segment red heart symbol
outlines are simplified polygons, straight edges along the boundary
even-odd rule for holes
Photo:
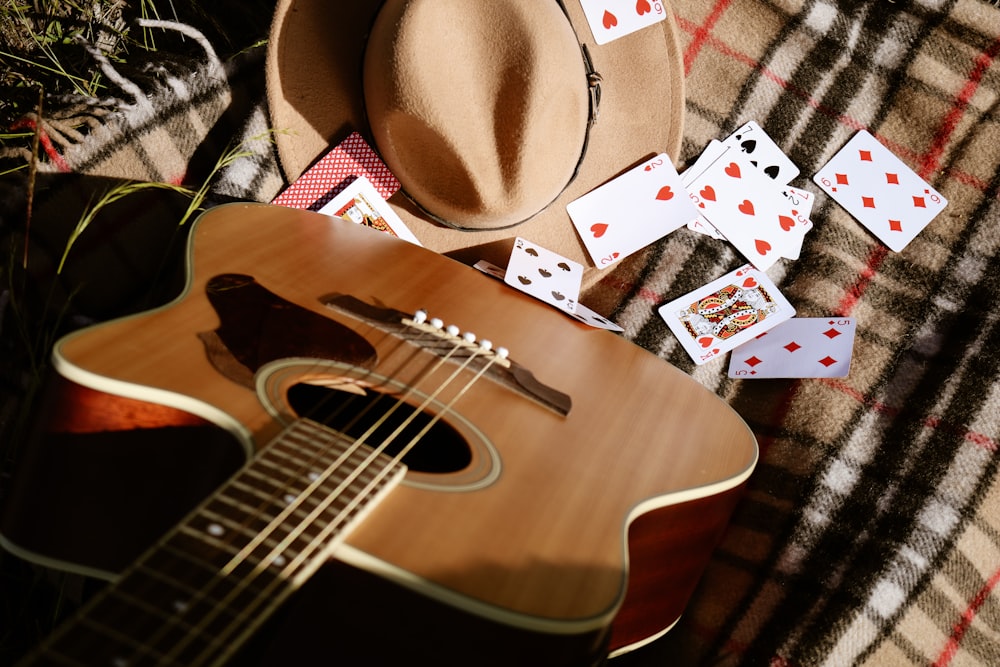
[[[732,161],[725,169],[725,173],[731,177],[736,178],[741,178],[741,173],[740,168],[738,164]]]
[[[755,246],[758,253],[762,255],[766,255],[770,251],[772,247],[768,242],[763,240],[757,239],[755,242]]]
[[[712,201],[716,201],[716,194],[713,187],[709,185],[704,187],[699,193],[700,197],[707,200]]]
[[[779,223],[783,231],[788,231],[795,225],[795,221],[791,217],[783,215],[779,215]]]
[[[739,211],[747,215],[755,215],[755,210],[753,205],[750,200],[744,200],[738,207]]]
[[[708,348],[713,342],[713,338],[709,337],[703,337],[698,339],[699,344],[704,348]]]
[[[661,188],[656,195],[656,200],[667,201],[673,198],[674,194],[669,185]]]
[[[745,288],[753,288],[757,286],[757,281],[753,277],[749,277],[742,283]]]
[[[650,3],[646,0],[639,0],[636,4],[636,11],[638,15],[642,16],[642,15],[651,11]]]
[[[604,235],[608,228],[608,225],[605,223],[596,223],[591,226],[590,230],[593,234],[595,238],[600,238]]]
[[[618,24],[618,21],[615,15],[606,10],[603,16],[603,24],[606,29],[610,29]]]

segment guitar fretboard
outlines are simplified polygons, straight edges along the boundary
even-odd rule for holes
[[[77,665],[123,667],[146,665],[183,665],[187,667],[222,664],[280,604],[320,566],[353,525],[402,478],[406,467],[317,423],[299,419],[78,614],[64,625],[25,664]]]

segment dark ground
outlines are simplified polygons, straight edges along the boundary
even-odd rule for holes
[[[101,320],[166,299],[171,288],[156,284],[134,286],[143,298],[102,308],[81,297],[80,286],[51,280],[51,268],[23,263],[24,245],[33,242],[32,231],[44,228],[47,221],[29,218],[31,193],[45,189],[45,178],[34,179],[28,166],[34,138],[25,115],[35,111],[41,98],[43,117],[54,117],[82,101],[65,76],[52,73],[45,55],[32,41],[18,39],[28,33],[23,22],[25,17],[70,74],[92,80],[95,67],[85,49],[69,37],[71,33],[85,36],[98,34],[89,10],[78,9],[76,3],[53,0],[26,5],[19,16],[10,2],[0,9],[0,150],[0,505],[5,499],[33,417],[31,408],[40,379],[45,373],[52,342],[59,335],[90,322]],[[0,549],[0,665],[9,665],[42,638],[97,585],[78,577],[45,571]],[[202,30],[224,60],[266,40],[274,0],[217,0],[211,3],[175,0],[155,3],[162,19],[173,19],[172,6],[179,20]],[[140,81],[148,62],[165,61],[178,68],[190,67],[201,51],[192,41],[160,39],[153,52],[133,22],[140,12],[140,1],[123,2],[105,1],[104,6],[117,5],[118,29],[129,34],[115,43],[113,56],[117,69]],[[107,86],[86,104],[103,112],[113,111],[114,88]],[[156,194],[149,205],[171,205],[168,194]],[[68,218],[77,219],[83,211],[65,211]],[[79,125],[73,129],[85,134],[88,126]]]

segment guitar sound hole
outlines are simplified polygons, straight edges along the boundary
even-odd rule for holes
[[[419,436],[435,416],[425,412],[419,412],[414,416],[415,407],[406,403],[400,404],[397,398],[370,390],[363,395],[333,390],[319,386],[300,383],[291,386],[287,393],[288,403],[297,415],[314,420],[356,439],[360,438],[374,426],[375,430],[364,441],[374,449],[385,443],[385,452],[394,457],[417,436],[421,440],[402,457],[410,471],[439,474],[458,472],[468,467],[472,459],[472,452],[466,440],[444,420],[435,421],[423,436]],[[404,426],[399,434],[393,435],[400,426],[412,416],[412,420]]]

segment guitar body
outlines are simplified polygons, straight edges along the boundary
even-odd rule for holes
[[[7,549],[42,563],[111,579],[292,423],[327,401],[328,395],[371,393],[428,416],[429,436],[414,446],[405,477],[343,537],[326,563],[296,591],[274,618],[274,637],[292,636],[303,656],[329,647],[306,639],[338,632],[377,643],[358,642],[360,654],[382,656],[393,647],[377,638],[403,636],[406,657],[428,650],[439,664],[491,664],[580,664],[634,648],[668,630],[681,614],[757,460],[756,442],[746,425],[724,402],[682,372],[618,336],[591,328],[462,264],[366,228],[305,211],[251,204],[231,204],[203,214],[192,231],[186,291],[165,307],[74,333],[57,343],[47,402],[5,510],[0,538]],[[511,370],[480,376],[384,317],[419,310],[510,349]],[[289,643],[273,641],[248,657],[265,662]]]

